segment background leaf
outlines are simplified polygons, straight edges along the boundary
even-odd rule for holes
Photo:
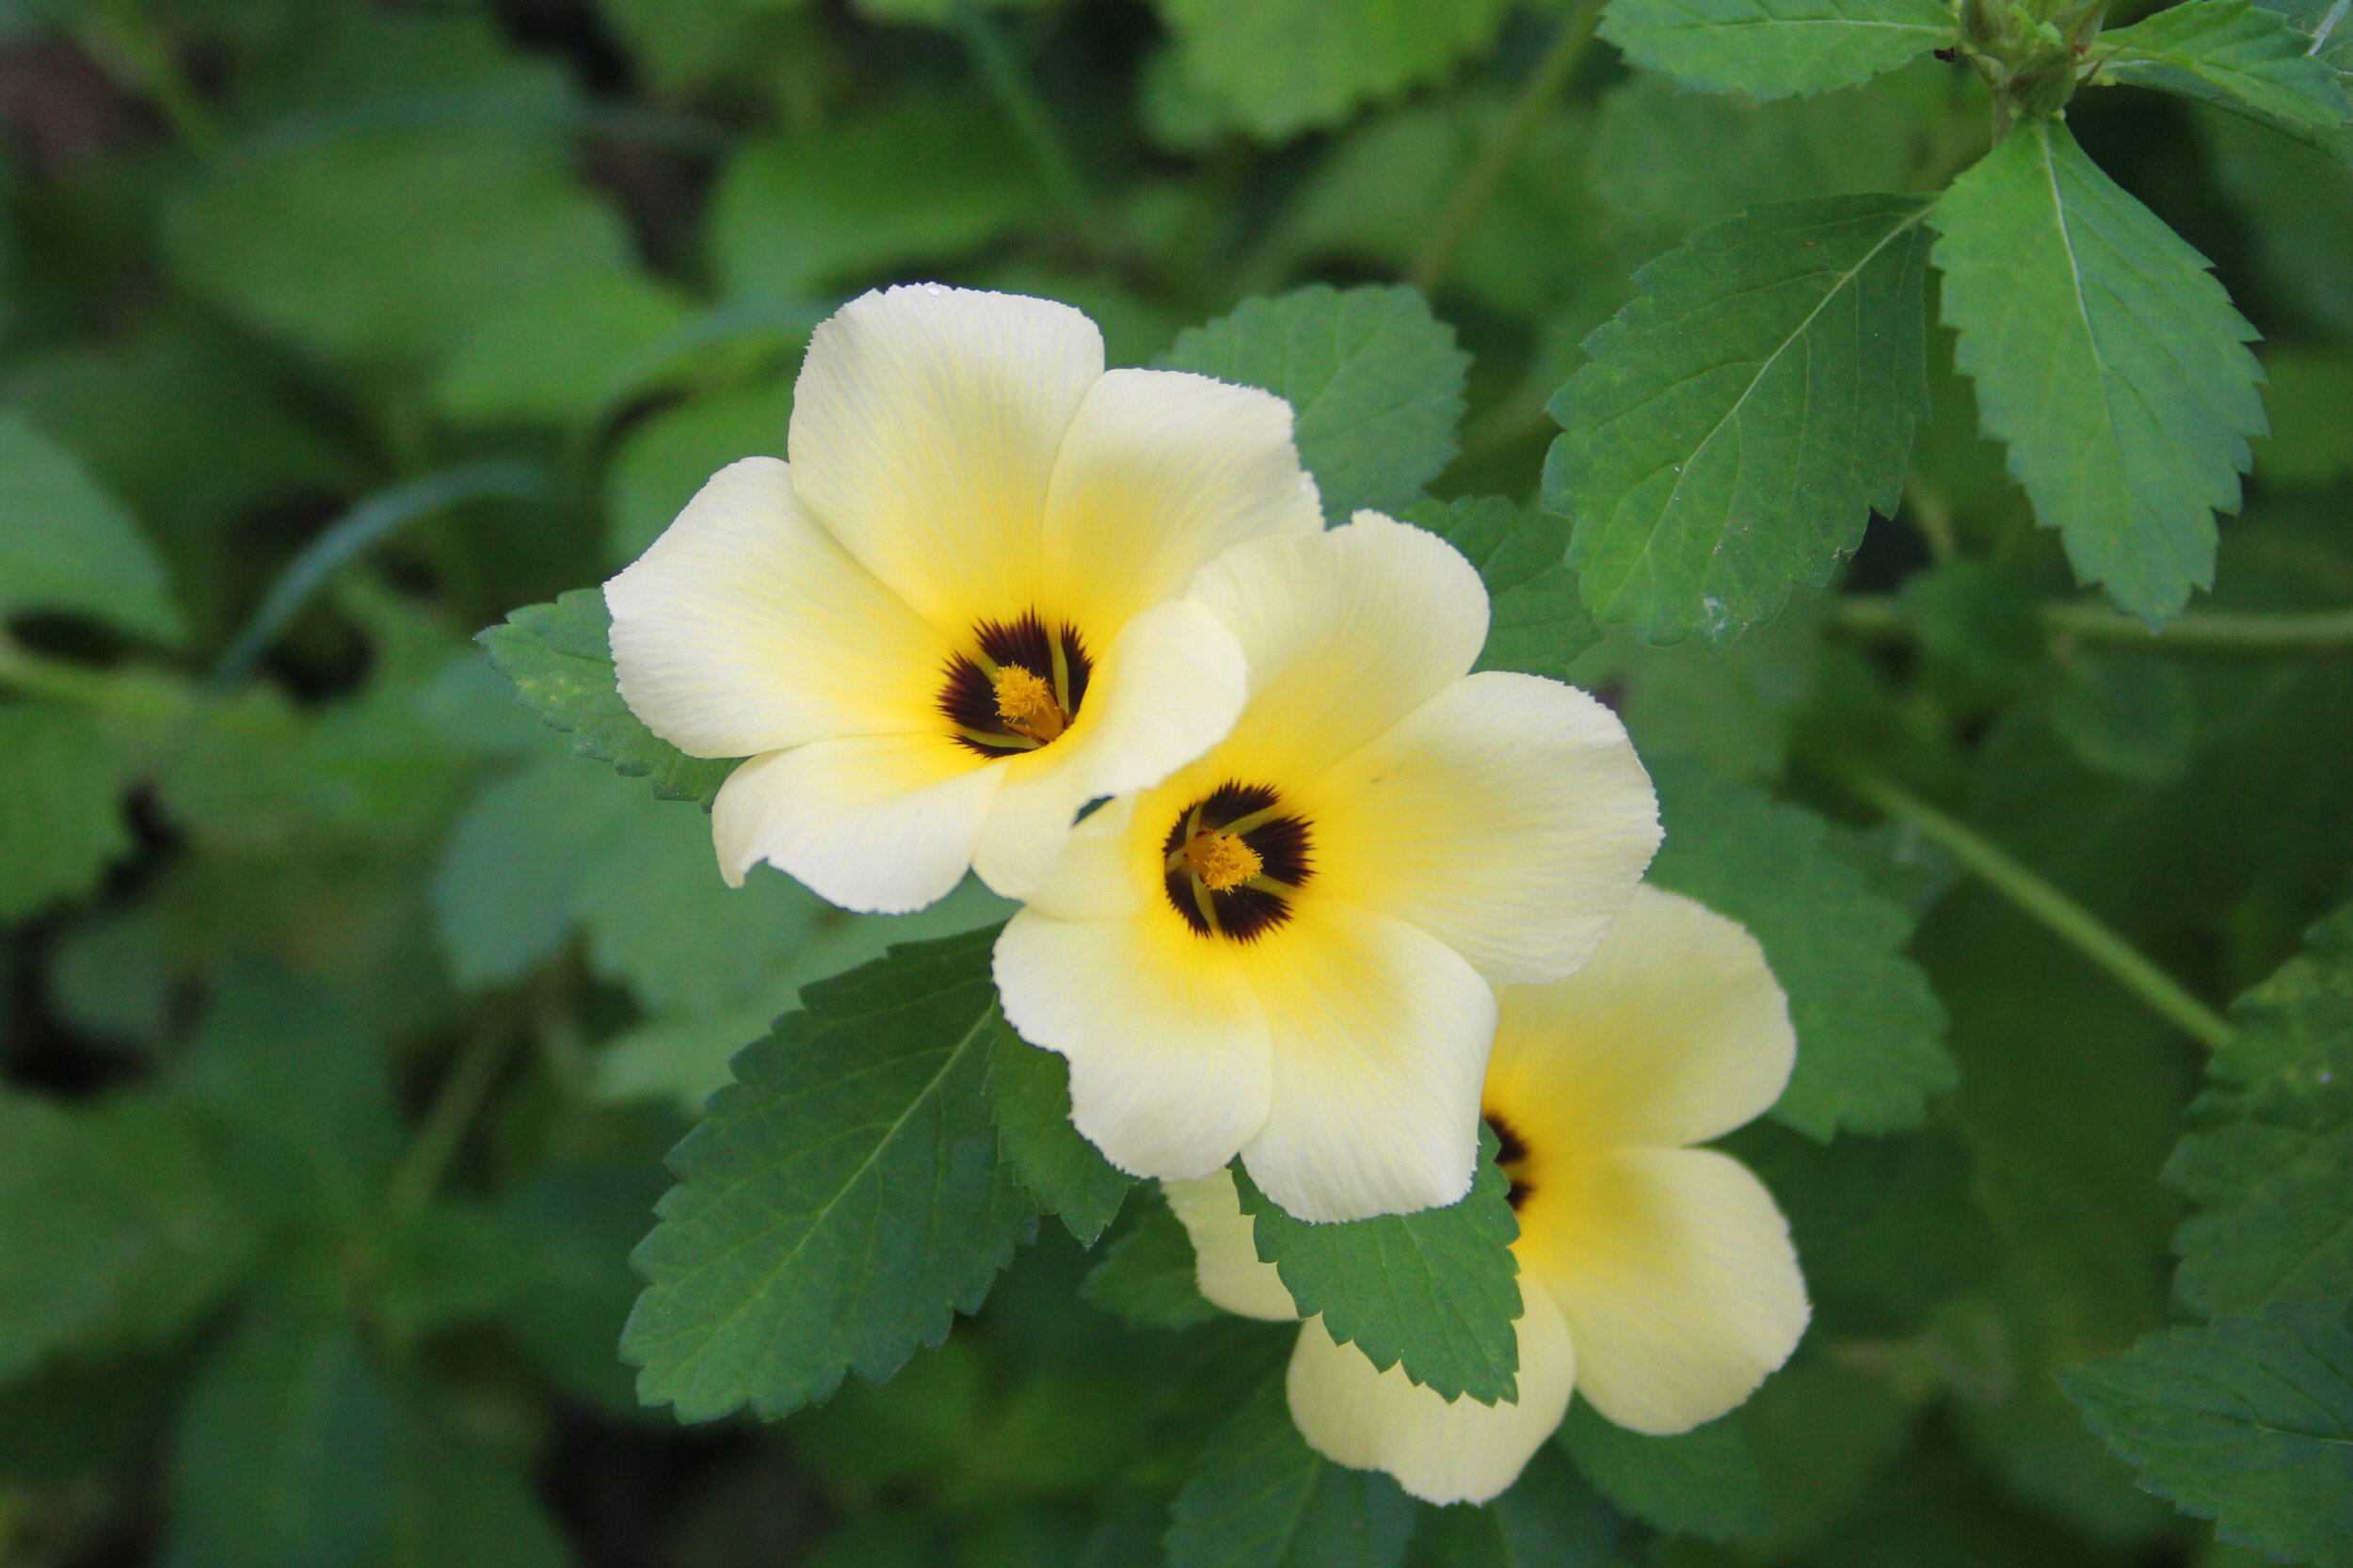
[[[123,506],[101,489],[79,462],[19,416],[0,411],[0,616],[36,610],[88,615],[128,632],[172,644],[186,629],[169,593],[162,564]]]
[[[1771,204],[1710,228],[1635,276],[1645,294],[1586,341],[1593,360],[1559,391],[1550,410],[1564,431],[1545,462],[1545,505],[1576,521],[1570,560],[1581,569],[1586,601],[1604,621],[1629,621],[1644,640],[1668,643],[1697,632],[1719,646],[1778,611],[1793,588],[1818,588],[1838,558],[1859,544],[1869,509],[1892,512],[1900,494],[1914,425],[1927,413],[1922,278],[1928,248],[1919,199],[1877,196]]]
[[[1067,1066],[1058,1056],[1025,1043],[1000,1016],[995,1021],[984,1083],[996,1115],[1000,1149],[1044,1213],[1059,1214],[1076,1240],[1090,1248],[1116,1216],[1133,1180],[1112,1165],[1072,1125]]]
[[[1793,93],[1811,93],[1858,83],[1938,47],[1959,41],[1953,14],[1930,0],[1613,0],[1601,24],[1601,35],[1621,47],[1637,64],[1673,75],[1690,86],[1768,99]]]
[[[1579,1472],[1619,1509],[1662,1530],[1722,1543],[1762,1534],[1770,1523],[1770,1507],[1762,1478],[1737,1422],[1723,1417],[1674,1437],[1651,1437],[1631,1432],[1605,1419],[1581,1399],[1574,1402],[1557,1438],[1575,1462]]]
[[[1495,1161],[1497,1144],[1493,1129],[1481,1128],[1478,1171],[1469,1193],[1451,1207],[1349,1222],[1314,1224],[1294,1219],[1260,1193],[1239,1162],[1233,1171],[1242,1212],[1252,1216],[1258,1257],[1275,1265],[1303,1319],[1320,1314],[1335,1342],[1355,1344],[1378,1370],[1403,1364],[1407,1376],[1449,1400],[1465,1396],[1486,1403],[1516,1397],[1517,1342],[1513,1326],[1522,1311],[1517,1261],[1509,1249],[1520,1231],[1507,1198],[1509,1183]]]
[[[1141,1327],[1181,1328],[1220,1318],[1220,1311],[1198,1292],[1195,1252],[1182,1224],[1155,1190],[1128,1206],[1135,1224],[1126,1234],[1117,1238],[1086,1277],[1081,1292],[1086,1299]]]
[[[1492,39],[1508,8],[1497,0],[1160,0],[1160,10],[1177,40],[1179,67],[1194,88],[1228,109],[1246,129],[1270,139],[1333,123],[1363,99],[1388,96],[1438,74],[1466,53]]]
[[[661,1222],[633,1258],[649,1283],[624,1334],[623,1353],[641,1368],[640,1398],[674,1405],[682,1419],[708,1420],[747,1404],[769,1418],[830,1394],[849,1368],[880,1382],[920,1345],[937,1344],[957,1310],[973,1311],[1035,1216],[997,1151],[997,1136],[982,1089],[995,1011],[986,961],[994,930],[906,948],[804,993],[804,1008],[737,1059],[738,1083],[713,1098],[709,1117],[672,1156],[680,1182],[660,1204]]]
[[[1506,498],[1485,497],[1416,504],[1403,518],[1446,538],[1479,569],[1492,603],[1489,635],[1475,668],[1513,670],[1565,680],[1575,660],[1600,639],[1600,633],[1579,598],[1577,577],[1562,562],[1570,532],[1565,520],[1541,511],[1526,512]]]
[[[1414,1506],[1387,1475],[1346,1469],[1322,1458],[1300,1437],[1290,1419],[1280,1377],[1265,1382],[1214,1434],[1174,1501],[1166,1541],[1169,1568],[1397,1568],[1403,1560],[1415,1525]]]
[[[2339,1568],[2353,1557],[2353,1331],[2346,1326],[2344,1304],[2274,1303],[2260,1318],[2224,1318],[2203,1327],[2172,1330],[2142,1339],[2128,1352],[2063,1372],[2067,1391],[2109,1447],[2138,1467],[2142,1485],[2174,1500],[2185,1512],[2217,1520],[2218,1538],[2257,1547],[2276,1558]]]
[[[1903,952],[1912,923],[1900,908],[1866,889],[1859,873],[1825,845],[1826,824],[1808,812],[1679,765],[1653,769],[1667,836],[1649,874],[1662,887],[1686,894],[1742,924],[1758,940],[1788,998],[1798,1038],[1798,1063],[1772,1116],[1819,1140],[1840,1128],[1874,1134],[1918,1126],[1929,1096],[1954,1085],[1958,1071],[1941,1043],[1945,1013],[1916,966]]]
[[[2117,52],[2100,67],[2100,80],[2158,88],[2212,103],[2313,146],[2329,146],[2329,133],[2344,131],[2353,113],[2337,70],[2309,53],[2310,40],[2276,12],[2256,7],[2249,0],[2190,0],[2099,37],[2100,50]]]
[[[1343,291],[1313,284],[1274,299],[1250,299],[1225,317],[1182,333],[1156,364],[1261,388],[1287,399],[1296,411],[1295,436],[1303,460],[1319,485],[1327,519],[1338,523],[1363,506],[1401,514],[1455,453],[1466,357],[1455,345],[1452,329],[1434,319],[1419,295],[1406,287],[1364,287]]]
[[[2181,612],[2192,588],[2212,585],[2216,533],[2212,513],[2239,507],[2238,474],[2250,465],[2248,439],[2266,427],[2253,387],[2261,373],[2244,344],[2254,336],[2198,254],[2090,162],[2064,125],[2031,121],[1959,179],[1933,213],[1945,322],[1960,330],[1957,362],[1975,381],[1987,432],[2009,443],[2009,469],[2032,496],[2039,521],[2061,531],[2079,582],[2104,584],[2117,605],[2154,627]]]
[[[574,753],[608,761],[623,776],[650,776],[655,794],[663,799],[702,801],[707,807],[737,760],[693,760],[652,734],[625,704],[616,688],[609,645],[610,617],[600,588],[570,590],[552,604],[533,605],[511,613],[504,625],[488,629],[480,637],[494,665],[515,684],[520,697],[553,728],[572,732]]]

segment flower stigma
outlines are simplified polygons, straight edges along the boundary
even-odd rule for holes
[[[1304,819],[1284,811],[1279,794],[1271,788],[1227,783],[1198,801],[1176,818],[1163,842],[1164,882],[1170,904],[1196,935],[1249,942],[1290,918],[1290,899],[1311,875],[1309,825]]]
[[[997,712],[1009,731],[1045,744],[1060,737],[1069,721],[1046,680],[1018,664],[1001,667],[995,676],[993,684]]]

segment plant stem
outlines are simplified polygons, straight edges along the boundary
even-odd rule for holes
[[[515,1039],[514,1020],[502,1010],[500,1016],[484,1023],[466,1042],[389,1181],[387,1206],[395,1217],[414,1216],[430,1202],[472,1120],[483,1105]]]
[[[1500,188],[1512,166],[1579,62],[1591,41],[1602,10],[1601,0],[1581,0],[1574,13],[1566,19],[1550,48],[1523,87],[1508,119],[1415,257],[1407,280],[1425,296],[1432,294],[1450,270],[1465,238]]]
[[[2041,613],[2051,634],[2077,642],[2153,650],[2249,655],[2353,653],[2353,609],[2314,612],[2193,611],[2153,634],[2137,620],[2092,601],[2047,603]],[[1897,601],[1883,596],[1851,595],[1830,600],[1830,616],[1835,625],[1859,636],[1878,640],[1901,640],[1913,634],[1911,620]]]
[[[2230,1021],[2199,1000],[2072,898],[1969,827],[1875,773],[1853,768],[1836,774],[1840,780],[1889,816],[1907,822],[1949,852],[1970,872],[2069,944],[2153,1010],[2211,1049],[2223,1049],[2235,1039]]]
[[[949,16],[985,88],[1013,122],[1060,205],[1086,234],[1098,254],[1117,249],[1115,227],[1081,173],[1079,163],[994,20],[973,0],[951,0]]]

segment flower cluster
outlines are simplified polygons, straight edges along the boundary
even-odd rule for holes
[[[1637,887],[1659,840],[1654,794],[1620,723],[1588,694],[1532,675],[1472,671],[1489,629],[1479,573],[1440,537],[1369,511],[1331,529],[1292,442],[1290,408],[1268,393],[1176,372],[1105,369],[1100,337],[1083,314],[1051,302],[924,285],[865,295],[816,330],[796,389],[784,461],[751,456],[716,474],[655,545],[605,587],[621,696],[654,732],[696,757],[743,757],[712,810],[719,870],[732,883],[765,860],[849,909],[903,912],[944,896],[968,871],[1023,905],[998,939],[994,968],[1005,1016],[1021,1036],[1067,1059],[1074,1126],[1124,1172],[1162,1179],[1197,1241],[1204,1291],[1235,1311],[1292,1318],[1290,1296],[1252,1250],[1225,1167],[1237,1158],[1269,1197],[1305,1221],[1346,1221],[1456,1203],[1472,1184],[1482,1115],[1500,1137],[1522,1231],[1521,1397],[1500,1406],[1445,1400],[1305,1324],[1289,1378],[1293,1412],[1307,1438],[1342,1464],[1383,1468],[1436,1500],[1493,1496],[1559,1420],[1574,1382],[1606,1416],[1642,1432],[1678,1431],[1737,1404],[1793,1347],[1807,1312],[1784,1224],[1755,1179],[1721,1155],[1688,1148],[1762,1112],[1786,1079],[1793,1047],[1782,995],[1745,933],[1685,901]]]

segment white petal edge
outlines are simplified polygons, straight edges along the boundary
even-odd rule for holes
[[[1216,1305],[1239,1315],[1268,1320],[1289,1321],[1298,1319],[1296,1305],[1274,1265],[1260,1260],[1256,1250],[1254,1222],[1241,1210],[1237,1189],[1229,1169],[1222,1169],[1201,1177],[1162,1183],[1162,1192],[1190,1237],[1195,1253],[1195,1278],[1202,1294]]]
[[[1181,372],[1123,369],[1108,372],[1089,389],[1062,443],[1048,496],[1044,530],[1044,601],[1089,625],[1115,626],[1155,602],[1182,594],[1195,571],[1231,545],[1260,536],[1319,532],[1324,523],[1318,491],[1297,457],[1290,405],[1268,392]]]
[[[1309,1222],[1347,1221],[1452,1204],[1467,1192],[1476,1170],[1481,1086],[1497,1016],[1494,991],[1459,955],[1425,933],[1395,918],[1323,901],[1301,900],[1291,920],[1253,946],[1252,980],[1273,1045],[1272,1094],[1263,1128],[1243,1151],[1244,1165],[1262,1191],[1288,1212]]]
[[[1023,296],[919,284],[871,292],[852,300],[814,330],[795,390],[787,442],[796,488],[810,511],[870,571],[950,636],[961,639],[981,617],[1006,619],[1036,606],[1045,504],[1057,455],[1086,392],[1103,372],[1102,337],[1085,314],[1062,304]]]
[[[1548,1288],[1577,1347],[1581,1391],[1602,1416],[1634,1432],[1663,1436],[1688,1431],[1740,1405],[1792,1352],[1809,1322],[1810,1307],[1785,1222],[1762,1184],[1736,1160],[1710,1149],[1624,1150],[1598,1162],[1580,1195],[1580,1231],[1559,1240],[1538,1236],[1540,1192],[1523,1207],[1522,1289]]]
[[[1309,786],[1301,801],[1318,834],[1326,894],[1399,914],[1446,941],[1497,985],[1555,980],[1584,964],[1626,904],[1661,839],[1654,790],[1618,718],[1593,697],[1566,684],[1529,675],[1491,670],[1452,683]]]
[[[1449,1402],[1429,1387],[1410,1382],[1401,1364],[1378,1372],[1355,1345],[1335,1343],[1319,1316],[1304,1324],[1286,1378],[1292,1418],[1308,1443],[1337,1464],[1388,1473],[1411,1495],[1433,1504],[1483,1503],[1506,1491],[1562,1419],[1577,1376],[1578,1352],[1552,1301],[1542,1290],[1524,1290],[1525,1308],[1516,1327],[1519,1352],[1518,1400],[1484,1405],[1465,1396]]]
[[[1074,817],[1084,803],[1148,788],[1212,748],[1230,729],[1247,699],[1247,675],[1239,646],[1221,622],[1197,604],[1168,600],[1128,622],[1095,670],[1079,720],[1063,737],[1038,751],[1014,760],[978,846],[974,867],[994,890],[1009,898],[1030,898],[1045,884],[1064,849]]]
[[[1068,1059],[1073,1124],[1114,1166],[1134,1176],[1171,1179],[1200,1176],[1227,1163],[1265,1120],[1271,1081],[1270,1049],[1264,1016],[1245,979],[1231,963],[1190,961],[1196,955],[1164,941],[1149,918],[1061,921],[1026,907],[1009,922],[994,949],[994,972],[1006,1017],[1022,1038]]]
[[[954,743],[938,736],[891,735],[829,740],[749,760],[730,775],[714,801],[712,823],[720,869],[729,886],[740,886],[749,867],[765,860],[844,909],[873,913],[904,914],[932,904],[952,890],[967,871],[1002,775],[999,766],[958,755]]]
[[[618,690],[634,713],[656,734],[695,757],[746,757],[833,736],[936,728],[936,701],[950,650],[938,633],[848,554],[801,508],[784,462],[751,456],[726,467],[706,483],[660,538],[604,587]]]
[[[1790,1076],[1798,1046],[1785,996],[1760,947],[1744,928],[1690,899],[1645,885],[1640,888],[1592,959],[1569,978],[1546,985],[1512,985],[1500,993],[1501,1019],[1486,1088],[1491,1104],[1532,1107],[1527,1137],[1568,1139],[1582,1147],[1673,1146],[1707,1142],[1751,1121],[1776,1103]],[[1547,1128],[1554,1107],[1564,1119],[1558,1135]]]
[[[1348,524],[1320,534],[1285,536],[1235,546],[1201,570],[1189,593],[1234,632],[1250,670],[1251,702],[1220,755],[1230,776],[1284,780],[1309,778],[1342,760],[1469,671],[1486,637],[1489,611],[1484,586],[1465,557],[1435,535],[1367,511]]]

